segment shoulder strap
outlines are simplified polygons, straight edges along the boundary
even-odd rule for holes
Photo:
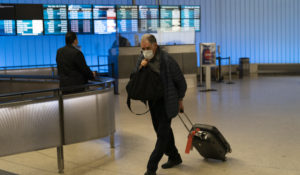
[[[136,115],[143,115],[149,112],[150,110],[149,108],[146,112],[140,113],[136,113],[132,111],[131,106],[131,101],[129,97],[127,97],[127,105],[130,111]],[[147,102],[145,101],[141,101],[146,105],[147,105]]]

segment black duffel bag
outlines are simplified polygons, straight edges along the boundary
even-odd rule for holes
[[[131,111],[130,103],[130,99],[136,100],[140,100],[145,103],[146,103],[146,101],[152,100],[154,101],[161,98],[163,95],[163,87],[162,82],[158,73],[151,70],[152,69],[149,66],[143,67],[139,70],[131,74],[130,79],[127,85],[126,86],[126,90],[128,95],[127,102],[128,107]],[[141,115],[146,113],[146,112],[141,114],[137,114],[137,115]]]

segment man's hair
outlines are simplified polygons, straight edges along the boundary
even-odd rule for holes
[[[151,34],[144,34],[141,39],[141,41],[146,40],[150,42],[150,44],[158,43],[157,42],[155,36]]]
[[[70,45],[74,43],[73,42],[77,39],[76,33],[74,32],[67,32],[66,37],[65,35],[65,39],[66,45]]]

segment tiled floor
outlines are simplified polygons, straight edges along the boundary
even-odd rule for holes
[[[187,132],[178,118],[174,119],[172,124],[177,146],[183,158],[183,164],[175,168],[167,170],[159,169],[157,173],[161,175],[193,175],[197,174],[224,175],[300,175],[300,76],[290,77],[263,77],[240,80],[236,80],[234,85],[223,84],[212,84],[219,91],[207,93],[199,92],[199,88],[189,88],[184,100],[185,110],[194,122],[216,125],[223,133],[232,146],[233,152],[228,155],[228,160],[224,162],[205,160],[194,150],[188,155],[184,154],[187,137]],[[145,116],[135,116],[129,112],[125,104],[126,97],[123,92],[116,99],[116,120],[117,124],[116,141],[116,149],[110,149],[108,138],[71,145],[64,147],[65,167],[65,175],[140,175],[144,173],[148,158],[155,144],[155,134],[150,119],[149,114]],[[23,175],[57,175],[56,148],[8,156],[0,158],[0,170]],[[161,163],[165,162],[168,158],[164,157]],[[133,104],[136,110],[138,104]],[[0,171],[0,175],[5,173]]]

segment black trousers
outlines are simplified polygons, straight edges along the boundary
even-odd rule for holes
[[[175,160],[179,158],[180,156],[176,147],[173,132],[171,126],[171,119],[168,118],[165,111],[165,107],[163,98],[154,102],[149,100],[149,104],[150,110],[153,126],[157,136],[157,139],[155,147],[150,157],[148,162],[147,169],[154,172],[158,169],[158,164],[164,154],[168,155],[170,160]]]

